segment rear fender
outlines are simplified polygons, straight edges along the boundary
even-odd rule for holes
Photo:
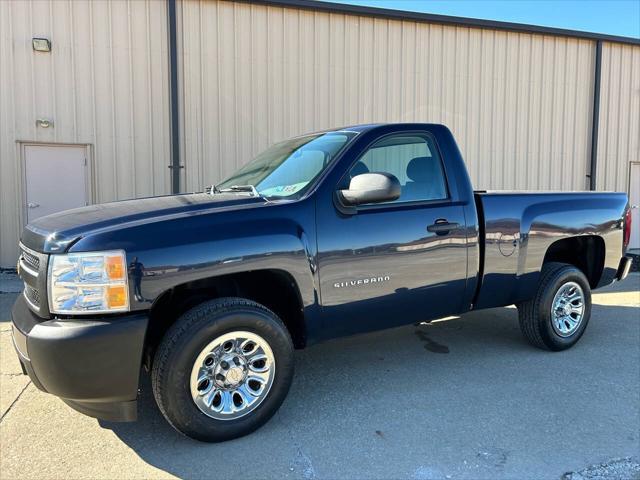
[[[476,308],[487,308],[512,304],[532,298],[536,291],[541,270],[550,246],[559,240],[589,235],[601,237],[605,245],[604,265],[598,286],[603,286],[614,280],[622,252],[622,218],[626,203],[625,194],[591,193],[580,193],[502,194],[498,193],[481,195],[485,220],[485,262],[481,288],[475,304]]]

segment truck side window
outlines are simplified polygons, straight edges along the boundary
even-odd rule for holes
[[[413,134],[400,134],[384,138],[375,144],[355,163],[350,172],[349,178],[366,172],[384,172],[392,174],[397,177],[401,184],[401,197],[392,203],[422,201],[444,199],[448,197],[444,173],[440,156],[431,138],[427,136],[420,136]]]

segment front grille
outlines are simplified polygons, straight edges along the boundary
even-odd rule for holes
[[[47,284],[46,286],[47,277],[48,255],[33,250],[20,243],[20,257],[18,267],[20,276],[24,283],[23,296],[28,304],[30,309],[40,317],[45,318],[49,318],[49,312],[47,302]]]
[[[40,302],[40,296],[39,291],[32,287],[26,284],[25,283],[24,290],[24,294],[27,300],[35,306],[39,308]]]
[[[40,261],[38,257],[22,248],[22,259],[26,265],[32,268],[33,270],[38,271],[40,266]]]

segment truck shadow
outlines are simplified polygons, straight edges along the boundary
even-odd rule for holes
[[[99,423],[109,429],[147,463],[181,478],[203,478],[225,471],[225,476],[313,478],[316,474],[313,458],[326,459],[341,451],[364,466],[359,476],[366,476],[366,471],[383,472],[396,456],[410,455],[412,447],[420,442],[422,451],[449,442],[471,442],[469,427],[481,411],[485,418],[497,417],[505,420],[486,424],[485,429],[473,442],[484,442],[483,437],[498,438],[518,422],[520,431],[537,431],[545,418],[522,418],[520,411],[510,412],[511,405],[530,405],[549,402],[555,418],[563,418],[564,398],[583,387],[568,382],[559,392],[554,371],[560,360],[570,365],[575,372],[590,376],[589,383],[608,383],[621,374],[620,365],[626,362],[630,370],[637,369],[637,359],[630,363],[617,357],[618,348],[603,351],[604,346],[632,340],[640,334],[639,316],[637,307],[595,305],[589,330],[577,346],[565,352],[549,353],[530,347],[520,335],[515,308],[493,309],[425,324],[414,325],[331,341],[296,353],[296,374],[289,396],[274,418],[252,435],[220,444],[205,444],[184,437],[167,424],[155,404],[147,375],[143,378],[138,423]],[[580,433],[593,418],[578,419],[571,413],[562,435],[571,436],[575,432],[577,446]],[[535,390],[520,388],[523,382],[534,382]],[[448,432],[444,438],[430,437],[437,431]],[[381,450],[379,455],[370,456],[367,452]],[[247,464],[247,451],[254,460]],[[595,404],[598,398],[584,400]]]

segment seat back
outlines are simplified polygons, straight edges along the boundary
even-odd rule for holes
[[[428,156],[413,158],[407,165],[406,174],[409,179],[402,188],[402,201],[422,200],[441,199],[447,196],[442,169],[438,157]]]

